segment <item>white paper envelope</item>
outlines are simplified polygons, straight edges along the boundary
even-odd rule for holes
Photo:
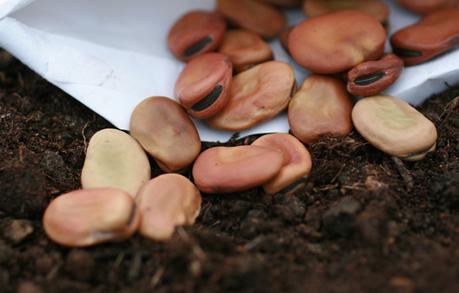
[[[169,29],[178,17],[190,9],[213,9],[215,0],[170,0],[166,1],[150,0],[0,0],[0,45],[46,79],[86,105],[121,129],[127,129],[131,113],[135,106],[145,98],[154,95],[162,95],[173,97],[174,84],[183,66],[181,62],[175,60],[166,47],[166,37]],[[387,90],[387,93],[417,104],[433,93],[444,90],[447,83],[451,84],[459,82],[459,49],[427,63],[405,69],[397,83]],[[391,33],[416,21],[419,17],[400,8],[391,1],[387,1],[391,6],[390,29]],[[272,132],[287,132],[289,128],[285,114],[268,122],[241,133],[241,136],[257,133]],[[233,133],[220,131],[209,128],[204,123],[196,121],[202,141],[226,141]],[[276,59],[285,61],[293,65],[294,63],[283,50],[277,40],[271,42]],[[298,11],[287,11],[289,21],[292,25],[304,18],[302,12]],[[308,73],[295,65],[298,81],[301,82]]]

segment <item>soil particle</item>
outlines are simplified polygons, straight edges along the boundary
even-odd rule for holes
[[[361,209],[361,205],[358,201],[353,198],[348,196],[341,199],[327,211],[325,213],[322,220],[324,229],[330,236],[339,237],[345,237],[350,235],[353,231],[354,227],[354,223],[357,212]]]
[[[21,242],[27,237],[33,233],[34,229],[32,225],[32,222],[27,220],[20,220],[15,219],[11,220],[8,220],[3,223],[2,232],[4,238],[9,240],[15,244],[17,244]]]

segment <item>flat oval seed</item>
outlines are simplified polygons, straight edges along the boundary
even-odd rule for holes
[[[312,167],[312,162],[310,154],[306,148],[298,139],[291,135],[287,134],[269,134],[259,138],[252,143],[253,146],[260,146],[275,149],[283,153],[283,165],[278,175],[263,185],[265,192],[269,194],[274,194],[281,191],[285,191],[287,194],[292,193],[297,190],[309,175]]]
[[[81,175],[81,184],[84,189],[106,187],[118,188],[123,190],[135,197],[140,188],[151,178],[151,167],[147,156],[145,152],[136,140],[129,135],[117,129],[104,129],[94,134],[90,141],[86,152],[86,156]]]
[[[352,130],[351,114],[352,108],[352,103],[349,96],[346,91],[343,83],[339,80],[332,77],[316,75],[311,75],[305,79],[302,85],[290,102],[288,110],[288,119],[291,131],[296,137],[304,143],[310,144],[315,142],[325,135],[342,136],[349,134]]]
[[[220,44],[226,29],[226,25],[225,21],[221,16],[214,12],[200,11],[191,11],[180,18],[173,26],[168,35],[168,46],[172,53],[179,59],[183,61],[186,61],[197,55],[215,50]]]
[[[233,31],[228,31],[225,35],[221,46],[219,52],[228,56],[233,64],[236,72],[240,72],[248,69],[258,64],[273,59],[273,54],[271,48],[266,42],[261,39],[261,37],[254,33],[246,30],[235,30]]]
[[[138,205],[141,215],[141,223],[139,232],[144,236],[154,240],[167,240],[171,238],[174,232],[176,227],[180,226],[193,224],[198,216],[200,211],[202,198],[199,191],[192,182],[182,175],[174,174],[166,174],[155,178],[148,182],[141,191],[137,199]]]
[[[328,74],[339,73],[347,70],[365,61],[378,59],[383,55],[386,37],[386,32],[382,25],[375,19],[364,12],[354,11],[341,11],[308,19],[302,22],[293,29],[289,36],[289,42],[288,47],[292,56],[297,63],[309,70],[317,73]]]
[[[181,170],[191,164],[199,154],[201,146],[200,138],[196,129],[186,112],[177,102],[165,97],[150,97],[139,104],[134,110],[131,117],[130,126],[130,131],[132,136],[137,139],[142,146],[156,161],[161,169],[166,172],[172,172]]]
[[[200,119],[208,118],[214,115],[222,109],[227,103],[229,99],[228,93],[232,79],[232,65],[229,59],[225,55],[218,53],[207,53],[194,58],[189,62],[181,73],[175,85],[175,95],[185,109],[194,117]]]
[[[459,4],[459,0],[421,0],[423,1],[417,0],[397,0],[397,2],[406,8],[414,12],[420,13],[423,14],[428,14],[433,12],[434,11],[442,9],[451,7],[455,7]]]
[[[382,92],[396,81],[402,72],[404,65],[402,60],[394,54],[388,54],[381,59],[376,61],[368,61],[358,65],[348,72],[347,77],[347,89],[350,94],[357,96],[372,96]]]
[[[140,222],[140,218],[133,199],[129,194],[119,189],[107,188],[101,188],[97,189],[88,189],[73,191],[60,196],[53,200],[47,208],[44,214],[43,221],[43,226],[46,233],[53,241],[65,246],[78,247],[83,247],[109,241],[125,239],[132,235],[137,229]]]
[[[395,33],[391,38],[391,42],[394,52],[401,57],[406,65],[415,65],[429,60],[456,47],[459,43],[459,8],[450,8],[437,11],[427,15],[417,23],[407,27]]]
[[[249,128],[257,124],[272,118],[286,108],[290,100],[292,91],[294,90],[295,82],[294,71],[288,64],[277,61],[270,61],[254,67],[235,76],[232,83],[230,93],[230,99],[227,105],[223,108],[221,112],[206,121],[214,128],[229,130],[241,130]]]
[[[239,146],[235,147],[216,147],[208,149],[201,154],[196,161],[193,168],[193,175],[195,183],[202,192],[211,193],[226,193],[243,191],[263,184],[276,176],[281,169],[283,162],[283,156],[281,152],[272,149],[256,146]]]
[[[352,113],[352,118],[355,126],[359,133],[370,143],[377,148],[388,154],[398,157],[405,160],[419,160],[425,157],[427,153],[435,149],[437,137],[437,132],[433,123],[407,103],[403,101],[390,96],[375,96],[360,100],[355,106]]]
[[[279,34],[280,32],[286,24],[286,18],[282,12],[270,4],[254,0],[217,0],[217,10],[232,23],[239,27],[252,31],[266,38],[272,38]]]
[[[367,13],[371,15],[380,22],[383,23],[387,21],[389,14],[389,7],[384,3],[380,1],[376,0],[330,0],[326,1],[322,0],[309,0],[304,2],[304,12],[306,16],[313,17],[319,16],[333,12],[337,11],[346,10],[356,10],[361,11]]]

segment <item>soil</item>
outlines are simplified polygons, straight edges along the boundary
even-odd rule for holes
[[[404,163],[393,159],[370,146],[355,132],[343,139],[326,138],[309,147],[314,159],[313,172],[305,186],[292,196],[281,195],[267,196],[258,188],[242,193],[222,195],[204,195],[203,207],[197,225],[179,229],[170,242],[158,243],[136,236],[124,242],[101,245],[85,249],[68,249],[52,243],[43,232],[41,217],[48,202],[59,194],[80,188],[79,178],[88,140],[97,131],[112,125],[78,102],[41,78],[15,60],[0,70],[0,261],[0,292],[180,292],[410,292],[459,292],[459,98],[459,86],[451,86],[447,92],[432,97],[419,109],[437,125],[439,133],[438,149],[424,160],[416,163]],[[234,140],[230,144],[249,143],[249,139]]]

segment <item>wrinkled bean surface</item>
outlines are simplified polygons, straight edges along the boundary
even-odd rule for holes
[[[199,192],[192,182],[185,177],[177,174],[166,174],[155,178],[148,182],[141,191],[137,199],[139,209],[141,213],[141,222],[139,230],[143,236],[156,240],[166,240],[171,238],[177,226],[193,224],[199,214],[201,203],[201,197]]]
[[[100,188],[96,189],[86,189],[70,192],[60,196],[53,200],[47,208],[44,214],[43,222],[43,226],[46,233],[52,240],[62,245],[74,247],[81,247],[93,245],[99,243],[127,238],[135,232],[139,224],[139,216],[134,201],[130,195],[122,190],[110,188]]]
[[[238,146],[236,147],[216,147],[208,149],[201,154],[196,161],[193,168],[193,173],[194,181],[197,186],[202,192],[211,193],[226,193],[243,191],[263,184],[276,176],[281,170],[283,163],[283,154],[279,151],[273,149],[257,146]]]
[[[236,30],[232,31],[228,31],[225,35],[221,46],[219,52],[228,56],[234,67],[236,72],[240,72],[265,61],[271,60],[273,57],[272,51],[269,45],[261,39],[261,37],[254,33],[246,30]]]
[[[221,16],[214,12],[200,11],[191,11],[180,18],[173,26],[168,35],[168,46],[172,53],[180,60],[186,61],[193,57],[203,53],[215,50],[220,44],[226,29],[226,22]]]
[[[217,10],[231,22],[239,27],[252,31],[266,38],[271,38],[277,36],[286,24],[286,18],[282,12],[270,4],[255,0],[217,0]]]
[[[295,137],[289,134],[280,134],[270,134],[262,136],[253,142],[252,145],[265,147],[275,149],[279,151],[283,154],[283,165],[279,173],[272,179],[263,185],[265,192],[269,194],[274,194],[281,191],[288,194],[292,193],[305,184],[306,178],[310,173],[312,165],[311,157],[305,146]]]
[[[241,130],[249,128],[261,122],[271,119],[287,107],[295,84],[295,79],[293,69],[288,64],[277,61],[270,61],[254,67],[235,76],[232,83],[229,102],[222,111],[207,121],[213,127],[228,130]]]
[[[201,119],[209,118],[217,113],[227,104],[229,96],[228,94],[232,79],[232,65],[230,61],[225,55],[218,53],[206,53],[192,59],[186,66],[180,75],[175,86],[175,95],[182,105],[193,117]]]
[[[384,3],[380,1],[376,0],[330,0],[326,1],[322,0],[307,0],[304,4],[304,13],[310,17],[314,17],[337,11],[344,10],[356,10],[360,11],[365,12],[371,15],[380,22],[383,23],[386,21],[389,15],[389,7]]]
[[[292,56],[298,64],[313,72],[326,74],[339,73],[347,70],[365,61],[378,59],[383,55],[386,36],[385,30],[381,24],[377,20],[365,13],[357,11],[341,11],[312,18],[305,20],[296,26],[289,35],[289,42],[288,47]]]
[[[145,152],[136,140],[129,135],[117,129],[104,129],[93,135],[90,141],[86,152],[86,156],[81,175],[82,188],[90,188],[109,187],[118,188],[128,192],[131,196],[135,196],[143,184],[144,184],[151,178],[151,170],[149,161]]]
[[[294,135],[304,143],[311,143],[315,142],[325,135],[342,136],[349,134],[352,130],[351,114],[352,108],[352,103],[343,83],[339,80],[332,77],[317,75],[311,75],[305,79],[301,87],[293,97],[288,109],[288,119],[291,131]]]
[[[398,3],[410,10],[417,13],[426,14],[431,13],[436,10],[439,10],[445,8],[451,7],[455,7],[459,4],[459,0],[398,0]]]
[[[169,172],[179,171],[192,163],[199,154],[201,146],[200,138],[194,125],[184,109],[177,102],[165,97],[150,97],[139,104],[134,110],[131,117],[130,126],[130,132],[133,137],[137,139],[142,146],[156,161],[162,170]]]
[[[402,58],[406,65],[415,65],[429,60],[455,47],[459,44],[459,8],[445,9],[429,14],[423,18],[417,23],[402,29],[394,34],[391,39],[391,43],[395,54]]]
[[[402,60],[394,54],[388,54],[381,59],[376,61],[368,61],[358,65],[348,72],[347,77],[347,89],[350,94],[357,96],[371,96],[379,94],[395,82],[402,72],[404,65]]]
[[[428,152],[435,149],[437,137],[437,132],[434,124],[414,108],[404,101],[398,99],[390,96],[375,96],[363,99],[358,102],[353,109],[352,116],[354,124],[359,133],[369,142],[377,148],[388,154],[407,160],[419,160],[425,157]]]

